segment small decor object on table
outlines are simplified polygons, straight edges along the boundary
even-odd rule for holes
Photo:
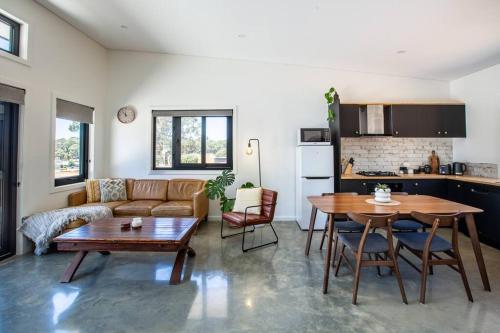
[[[131,226],[134,229],[138,229],[142,227],[142,218],[140,217],[135,217],[132,219]]]
[[[131,223],[129,222],[123,222],[125,223],[121,223],[121,229],[124,230],[129,230],[131,226]]]
[[[375,201],[385,203],[391,202],[391,191],[387,184],[377,184],[375,188]]]

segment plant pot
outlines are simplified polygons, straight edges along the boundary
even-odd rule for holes
[[[384,203],[391,202],[391,193],[390,189],[385,190],[383,189],[378,189],[376,190],[375,191],[375,201]]]

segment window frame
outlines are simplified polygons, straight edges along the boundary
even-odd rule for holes
[[[11,40],[10,38],[12,51],[8,51],[3,49],[0,49],[0,51],[7,52],[5,53],[11,54],[18,57],[20,56],[20,39],[21,27],[21,23],[18,22],[12,19],[1,13],[0,14],[0,21],[2,21],[11,27]]]
[[[54,185],[57,189],[57,187],[80,183],[84,182],[88,177],[90,160],[89,159],[90,128],[90,125],[86,123],[80,123],[80,169],[81,171],[79,175],[75,176],[66,177],[60,178],[55,178],[55,165],[54,168],[54,172],[53,176],[54,180]],[[55,153],[53,157],[55,157]],[[55,146],[55,139],[54,144]]]
[[[220,170],[233,170],[233,144],[234,140],[233,135],[233,126],[234,110],[232,116],[198,115],[171,116],[172,120],[172,167],[156,167],[156,119],[162,117],[169,117],[167,116],[158,116],[152,115],[152,158],[151,162],[153,171],[183,170],[187,171],[191,170],[196,171],[211,170],[215,171]],[[202,121],[201,130],[201,163],[197,164],[188,164],[180,162],[181,150],[181,117],[201,117]],[[226,148],[227,160],[226,164],[216,163],[206,163],[206,118],[210,117],[226,118],[226,130],[227,144]],[[190,111],[186,110],[186,114]]]

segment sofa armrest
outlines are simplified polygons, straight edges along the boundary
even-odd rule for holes
[[[206,217],[208,215],[209,201],[204,189],[203,189],[193,194],[193,213],[194,217],[202,219]]]
[[[68,197],[68,206],[72,207],[73,206],[78,206],[87,203],[87,195],[86,190],[82,190],[80,191],[71,193]]]

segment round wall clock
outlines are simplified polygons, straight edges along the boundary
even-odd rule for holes
[[[124,107],[123,107],[118,110],[117,117],[120,122],[125,124],[130,123],[135,120],[136,114],[136,109],[132,106],[126,106]]]

